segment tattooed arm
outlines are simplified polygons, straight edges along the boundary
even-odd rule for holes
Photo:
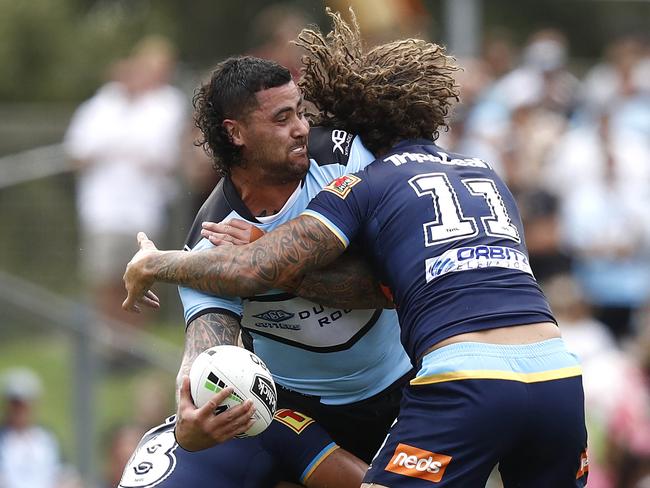
[[[359,309],[393,308],[394,304],[382,293],[379,283],[371,267],[361,254],[350,247],[342,255],[329,265],[309,272],[303,277],[299,277],[294,285],[282,287],[287,291],[301,297],[320,304],[336,308]],[[202,227],[202,235],[216,246],[231,244],[238,245],[245,245],[263,236],[264,232],[249,222],[237,219],[233,219],[225,223],[203,222]]]
[[[328,266],[310,271],[302,279],[296,286],[286,286],[285,289],[301,297],[329,307],[356,309],[394,308],[394,304],[382,293],[379,283],[367,261],[357,253],[348,250]]]
[[[217,313],[208,313],[190,322],[186,333],[185,350],[178,377],[176,422],[174,434],[178,444],[186,450],[193,451],[204,449],[226,441],[243,432],[250,427],[253,410],[252,402],[248,401],[230,409],[228,415],[213,415],[214,406],[221,403],[229,392],[227,389],[218,393],[208,402],[198,409],[192,400],[188,378],[192,362],[201,352],[210,347],[218,345],[236,345],[240,327],[238,319],[227,314]]]
[[[331,263],[343,253],[345,246],[333,232],[317,219],[304,215],[286,223],[247,246],[222,246],[212,249],[190,253],[181,251],[158,251],[144,233],[137,234],[141,249],[127,266],[124,279],[128,294],[123,306],[126,310],[139,311],[139,305],[155,281],[180,284],[212,294],[226,296],[251,296],[276,287],[294,286],[303,274]]]
[[[177,379],[177,401],[182,382],[183,376],[189,376],[191,365],[195,358],[202,352],[211,347],[219,345],[236,345],[240,330],[240,323],[236,318],[224,313],[208,313],[197,318],[190,322],[187,328],[185,336],[185,347],[183,356]]]

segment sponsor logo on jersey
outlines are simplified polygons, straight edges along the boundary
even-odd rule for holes
[[[584,476],[588,473],[589,469],[589,465],[588,454],[587,450],[585,450],[581,453],[580,460],[580,466],[578,470],[576,475],[576,479],[578,479]]]
[[[403,152],[405,153],[394,154],[383,159],[384,162],[389,162],[397,166],[411,162],[423,163],[428,162],[438,163],[446,165],[473,167],[492,169],[489,164],[477,158],[454,158],[450,159],[448,154],[439,151],[438,156],[428,153],[417,153]]]
[[[280,422],[288,427],[298,434],[299,434],[311,424],[315,422],[313,419],[299,412],[288,409],[281,409],[275,412],[274,417],[276,421]]]
[[[337,151],[346,156],[348,155],[350,147],[350,143],[354,135],[342,130],[333,130],[331,134],[331,138],[333,145],[332,151],[335,155]]]
[[[512,248],[503,246],[482,246],[466,247],[449,250],[439,256],[432,258],[428,258],[425,262],[426,281],[429,282],[447,273],[494,267],[506,268],[521,271],[533,275],[527,256],[522,252]]]
[[[400,443],[396,448],[393,456],[386,466],[385,470],[402,475],[421,479],[436,483],[441,481],[447,467],[453,458],[443,454],[439,454],[424,450],[405,444]]]
[[[284,321],[290,319],[296,315],[293,313],[287,312],[283,310],[270,310],[259,314],[253,315],[253,317],[272,322],[276,323]]]
[[[334,180],[323,189],[330,192],[331,192],[343,199],[345,199],[350,192],[353,186],[359,183],[362,180],[360,178],[354,175],[344,175]]]
[[[256,375],[252,386],[251,391],[264,405],[270,413],[275,411],[277,401],[275,389],[268,379],[260,375]]]

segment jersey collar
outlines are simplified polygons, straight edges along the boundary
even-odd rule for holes
[[[432,139],[418,138],[413,139],[409,139],[403,140],[397,143],[391,148],[391,152],[400,148],[408,146],[421,145],[428,145],[426,146],[434,145],[435,147],[435,143]]]

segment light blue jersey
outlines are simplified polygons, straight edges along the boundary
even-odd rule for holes
[[[183,304],[186,323],[210,312],[228,313],[240,318],[243,330],[252,336],[254,350],[266,363],[278,384],[300,393],[321,397],[322,403],[337,405],[351,403],[366,399],[386,389],[410,371],[412,366],[400,342],[397,314],[391,310],[348,310],[328,308],[278,290],[253,297],[231,298],[212,296],[191,289],[180,287],[180,294]],[[235,218],[248,221],[266,232],[301,214],[311,199],[329,182],[346,174],[361,170],[373,161],[373,155],[365,149],[358,138],[344,131],[318,128],[311,130],[309,138],[310,168],[306,176],[279,212],[269,217],[254,217],[243,203],[228,178],[223,178],[198,213],[186,243],[186,250],[202,250],[213,245],[200,235],[201,223],[205,221],[221,222]]]

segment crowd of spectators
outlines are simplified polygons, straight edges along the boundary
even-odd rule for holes
[[[506,181],[520,204],[532,268],[549,298],[567,343],[583,362],[590,445],[590,484],[594,488],[650,486],[650,281],[650,46],[647,39],[630,35],[616,39],[607,45],[602,59],[586,68],[575,65],[565,34],[552,28],[534,32],[520,52],[501,34],[486,39],[481,58],[459,60],[466,70],[460,75],[462,103],[456,111],[450,131],[442,135],[439,145],[455,152],[477,155],[490,162]]]
[[[567,343],[583,362],[591,454],[590,486],[594,488],[650,486],[650,248],[650,46],[645,38],[628,35],[608,43],[600,60],[588,66],[576,65],[565,34],[553,28],[535,31],[520,50],[500,31],[485,37],[480,57],[458,60],[465,70],[458,74],[462,100],[453,114],[450,131],[441,134],[439,145],[451,151],[477,156],[489,162],[508,184],[520,205],[533,270],[550,300]],[[135,232],[151,225],[154,236],[162,224],[163,213],[145,214],[146,209],[162,209],[173,185],[168,174],[184,153],[182,146],[191,147],[183,133],[191,125],[182,101],[167,85],[169,73],[165,72],[164,87],[151,101],[141,100],[143,113],[149,103],[155,104],[142,125],[133,115],[133,126],[107,118],[97,133],[133,141],[133,147],[152,138],[129,159],[114,142],[92,138],[92,123],[83,124],[81,111],[68,132],[67,145],[72,156],[83,163],[80,182],[81,223],[92,202],[83,187],[96,175],[96,185],[116,193],[107,196],[115,212],[124,203],[127,217],[108,218],[121,228],[93,229],[99,220],[90,214],[85,223],[90,231],[85,249],[96,267],[98,251],[126,263],[132,252],[105,249],[106,233],[116,231],[132,238]],[[298,53],[285,42],[300,25],[296,17],[287,17],[286,29],[276,29],[254,54],[270,56],[296,69]],[[115,101],[124,113],[137,97],[116,90],[134,73],[120,67],[113,82],[102,89],[91,103]],[[195,154],[185,162],[190,180],[213,184],[204,156]],[[121,181],[139,183],[126,197],[119,196],[130,188],[116,182],[122,171],[133,175]],[[169,133],[154,134],[153,128],[169,118]],[[174,116],[155,111],[164,102],[175,110]],[[89,276],[99,278],[105,274],[91,267]],[[139,215],[134,209],[144,212],[139,221],[126,225]],[[92,200],[102,193],[94,188]],[[99,149],[107,151],[96,159]],[[89,112],[90,103],[81,109]]]

